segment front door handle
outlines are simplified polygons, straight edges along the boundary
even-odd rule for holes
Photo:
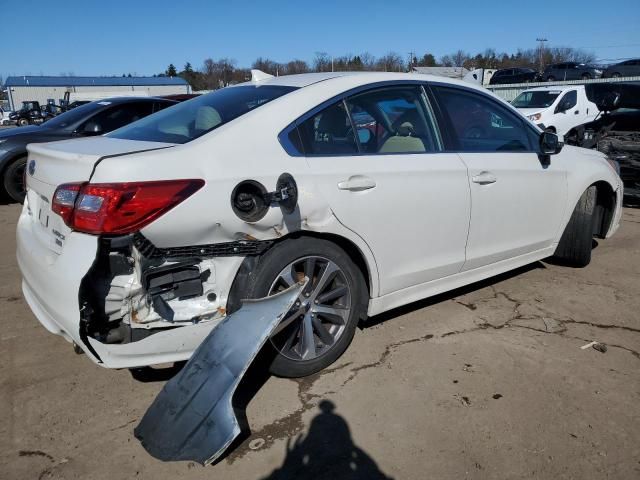
[[[376,182],[372,179],[368,177],[360,175],[354,175],[345,180],[338,183],[338,188],[341,190],[355,191],[354,192],[366,190],[376,187]]]
[[[579,114],[579,110],[577,110],[573,112],[575,113],[573,114],[577,114],[575,115]]]
[[[497,178],[492,174],[491,173],[486,171],[482,171],[477,175],[472,176],[471,178],[472,182],[477,183],[481,185],[491,184],[496,182]]]

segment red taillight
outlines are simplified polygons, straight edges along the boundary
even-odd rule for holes
[[[56,190],[51,209],[60,215],[68,226],[74,230],[94,234],[125,234],[139,230],[190,196],[204,185],[204,181],[199,179],[102,184],[78,183],[60,185]]]

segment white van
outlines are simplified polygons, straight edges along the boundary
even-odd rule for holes
[[[569,86],[539,87],[526,90],[519,94],[511,103],[524,115],[543,129],[552,131],[561,135],[565,135],[573,128],[593,120],[599,112],[596,105],[587,98],[584,85],[573,85]]]

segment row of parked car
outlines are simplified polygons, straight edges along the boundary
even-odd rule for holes
[[[542,73],[530,68],[517,67],[497,70],[488,82],[493,85],[500,84],[509,84],[548,81],[581,80],[586,80],[598,78],[616,78],[632,76],[640,76],[640,59],[631,59],[626,61],[611,65],[604,69],[600,67],[592,65],[574,62],[567,62],[552,64],[546,67]]]

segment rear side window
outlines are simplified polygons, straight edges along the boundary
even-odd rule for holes
[[[345,106],[342,101],[325,109],[301,123],[299,127],[299,132],[303,150],[308,155],[343,155],[354,154],[358,152],[358,147],[355,138],[355,133]]]
[[[110,137],[126,139],[172,143],[186,143],[219,127],[297,88],[288,86],[268,85],[243,85],[224,88],[192,99],[173,106],[109,134]]]
[[[370,154],[413,153],[434,152],[437,144],[433,117],[427,109],[427,104],[421,86],[407,86],[383,88],[350,97],[347,102],[357,133],[362,153]]]
[[[532,150],[527,129],[523,120],[503,106],[486,96],[466,90],[441,87],[434,87],[438,100],[448,119],[451,126],[451,132],[458,151],[469,152],[519,152]]]

